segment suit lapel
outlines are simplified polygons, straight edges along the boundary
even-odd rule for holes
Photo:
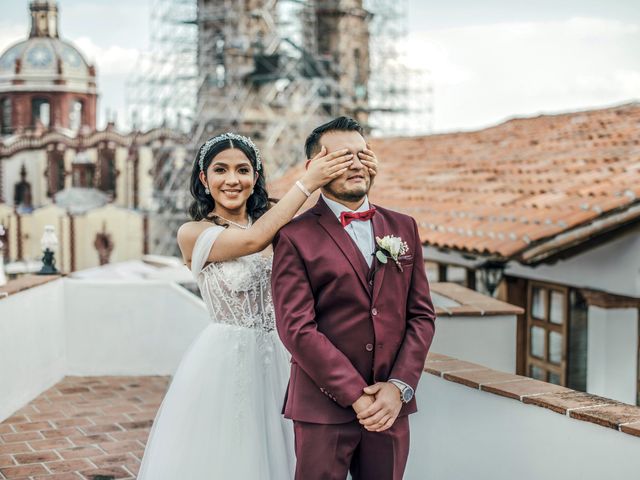
[[[374,254],[373,265],[375,269],[372,298],[372,303],[375,303],[376,300],[381,288],[386,269],[391,267],[392,259],[386,264],[381,264]],[[374,241],[375,249],[377,249],[377,243],[374,238],[378,237],[380,238],[391,234],[388,230],[388,226],[383,213],[379,209],[372,218]]]
[[[366,265],[361,253],[342,226],[333,213],[326,204],[321,197],[312,211],[317,215],[319,215],[318,220],[319,224],[324,228],[346,258],[354,270],[362,285],[369,295],[371,294],[367,281],[366,272],[363,268],[363,264]]]

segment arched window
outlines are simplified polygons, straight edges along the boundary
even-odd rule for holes
[[[4,262],[8,262],[10,258],[9,246],[10,247],[8,227],[3,226],[0,222],[0,244],[4,254]]]
[[[14,185],[14,204],[19,210],[24,212],[32,210],[32,195],[31,184],[26,180],[27,174],[25,165],[23,164],[20,171],[21,180]]]
[[[47,175],[47,194],[50,198],[59,191],[64,189],[65,174],[64,159],[64,152],[57,150],[53,150],[48,152],[46,177]]]
[[[40,122],[44,128],[48,128],[50,125],[50,102],[46,99],[40,98],[36,98],[32,100],[32,124],[35,128]]]
[[[115,198],[116,194],[116,177],[117,175],[115,159],[115,150],[109,147],[105,148],[99,149],[98,153],[97,182],[97,188]]]
[[[5,98],[1,100],[0,105],[1,112],[0,115],[0,134],[12,134],[12,104],[10,98]]]
[[[78,131],[82,125],[83,107],[83,102],[79,100],[76,100],[72,102],[69,112],[69,128],[74,131]]]

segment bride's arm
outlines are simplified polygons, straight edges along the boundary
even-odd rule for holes
[[[307,199],[306,195],[294,184],[277,204],[271,208],[256,221],[250,228],[243,230],[232,228],[228,228],[220,234],[209,254],[207,262],[217,262],[229,260],[262,251],[270,244],[278,230],[290,221]],[[314,191],[342,174],[350,165],[352,156],[347,149],[338,151],[325,155],[326,150],[324,146],[310,164],[309,168],[301,180],[302,184],[310,191]],[[194,228],[193,222],[182,226],[178,232],[178,242],[185,257],[190,262],[192,250],[198,235],[202,231],[202,227]],[[366,162],[367,166],[374,171],[377,166],[374,162]]]

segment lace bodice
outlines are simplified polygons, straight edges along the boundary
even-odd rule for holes
[[[271,292],[272,254],[268,255],[258,253],[223,262],[216,262],[203,266],[215,240],[224,227],[212,226],[203,231],[196,242],[192,256],[192,271],[197,282],[203,299],[206,304],[212,321],[268,331],[275,330],[275,316]]]

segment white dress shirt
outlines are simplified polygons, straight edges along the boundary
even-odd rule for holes
[[[375,248],[373,228],[371,220],[364,221],[360,220],[354,220],[345,227],[345,230],[355,243],[366,261],[369,267],[371,267]],[[328,198],[322,194],[323,199],[327,205],[339,220],[342,212],[354,212],[344,205]],[[370,206],[367,197],[365,196],[364,202],[355,212],[361,212],[369,210]]]
[[[371,220],[364,221],[360,220],[354,220],[345,227],[345,230],[353,240],[364,257],[369,267],[372,265],[375,248],[373,226]],[[322,194],[320,195],[339,221],[341,212],[354,212],[344,205],[328,198]],[[413,394],[413,389],[406,383],[398,379],[389,379],[388,381],[395,384],[401,391],[403,387],[409,389]],[[366,195],[363,203],[355,212],[362,212],[370,209],[370,204]]]

